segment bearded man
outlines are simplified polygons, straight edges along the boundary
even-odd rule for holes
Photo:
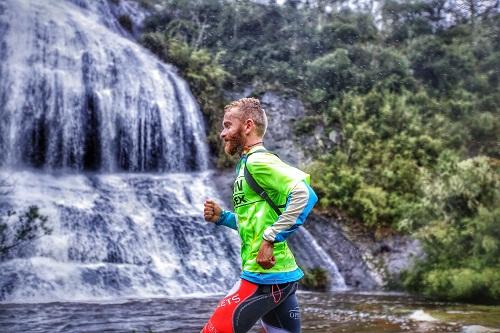
[[[303,224],[318,199],[310,185],[309,175],[283,162],[276,155],[264,149],[263,140],[267,126],[267,118],[258,98],[244,98],[231,103],[224,108],[223,129],[219,136],[223,139],[225,153],[229,155],[239,154],[240,158],[236,168],[236,177],[233,189],[233,204],[234,212],[224,210],[211,199],[204,202],[204,217],[206,221],[238,230],[241,240],[242,273],[239,280],[226,297],[221,300],[202,332],[220,333],[247,332],[260,319],[264,330],[269,333],[288,332],[300,332],[300,317],[298,301],[295,294],[299,281],[304,275],[296,263],[293,255],[287,244],[287,238]]]

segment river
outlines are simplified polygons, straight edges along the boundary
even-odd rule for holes
[[[466,333],[493,332],[500,332],[500,306],[489,306],[454,303],[432,302],[402,294],[341,293],[323,293],[298,291],[298,295],[301,307],[303,332],[325,333],[330,332],[365,333],[412,332],[416,333],[431,332],[462,332]],[[217,302],[223,295],[214,294],[209,296],[166,298],[128,299],[94,302],[12,303],[0,303],[0,332],[198,332],[210,315]],[[260,332],[258,323],[250,332]]]

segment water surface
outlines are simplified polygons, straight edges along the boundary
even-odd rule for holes
[[[362,333],[401,332],[486,332],[486,328],[500,332],[500,306],[486,306],[452,303],[431,302],[406,295],[387,294],[333,293],[298,292],[302,313],[303,332],[315,332],[319,333],[334,332]],[[210,315],[217,302],[224,295],[211,295],[194,297],[143,299],[135,299],[93,302],[16,303],[0,303],[0,332],[198,332]],[[251,332],[259,332],[258,323]]]

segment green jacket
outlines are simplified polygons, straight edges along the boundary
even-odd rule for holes
[[[264,149],[260,146],[253,148],[241,157],[236,167],[236,176],[233,189],[233,201],[234,213],[224,211],[217,224],[225,225],[238,230],[242,242],[241,253],[243,272],[251,275],[255,273],[277,274],[299,271],[301,278],[302,274],[296,263],[295,259],[285,239],[302,224],[314,205],[317,201],[317,197],[310,187],[310,176],[303,172],[285,163],[272,153],[266,152],[253,152]],[[256,181],[268,194],[275,204],[286,206],[280,218],[269,204],[250,188],[244,177],[244,162]],[[264,238],[274,243],[274,255],[277,263],[270,269],[264,269],[255,261],[262,242]]]

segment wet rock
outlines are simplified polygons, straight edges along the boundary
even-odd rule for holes
[[[333,260],[337,266],[340,273],[343,277],[347,286],[351,288],[366,290],[370,290],[379,289],[383,283],[378,277],[370,268],[363,257],[363,253],[356,244],[349,240],[336,221],[327,219],[323,217],[313,214],[308,219],[304,227],[313,235],[316,241],[328,254]],[[289,242],[293,249],[298,249],[296,257],[299,264],[308,268],[307,257],[301,253],[302,244],[299,244],[300,238],[291,236]]]

